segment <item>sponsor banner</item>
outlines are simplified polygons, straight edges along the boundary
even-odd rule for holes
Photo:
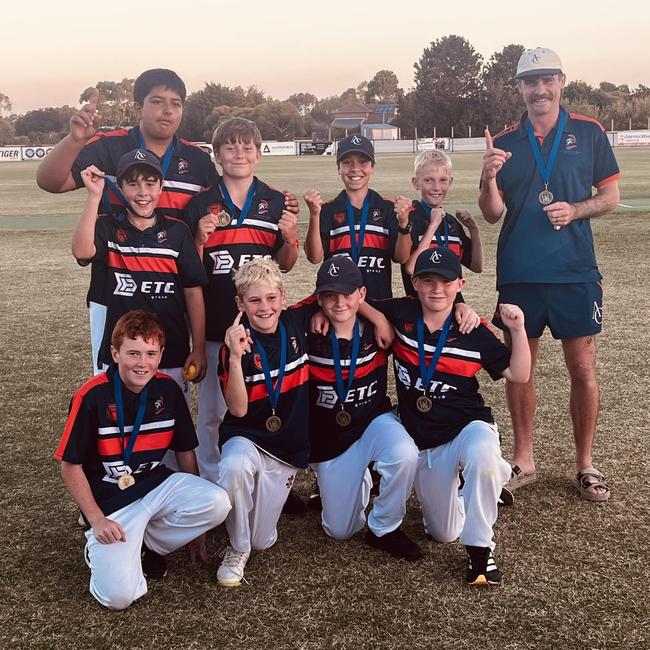
[[[332,151],[332,141],[327,141],[315,142],[309,141],[311,142],[299,142],[299,155],[331,155]]]
[[[2,146],[0,149],[0,162],[9,162],[18,161],[22,160],[22,154],[21,147],[17,146]]]
[[[296,144],[292,141],[290,142],[263,142],[262,144],[261,151],[262,155],[296,155]]]
[[[650,130],[640,130],[636,131],[626,131],[618,132],[617,135],[616,142],[617,146],[650,146]]]
[[[430,150],[434,149],[449,150],[450,148],[450,138],[442,137],[438,138],[426,138],[418,139],[417,148],[418,151]]]
[[[54,146],[35,146],[33,147],[22,147],[22,154],[23,160],[42,160],[49,152]]]

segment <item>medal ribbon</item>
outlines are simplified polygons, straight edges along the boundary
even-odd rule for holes
[[[364,200],[359,228],[359,235],[357,240],[354,219],[354,210],[346,193],[345,201],[347,217],[347,223],[349,232],[350,240],[351,256],[354,262],[358,263],[359,257],[363,244],[370,204],[370,194],[368,193]]]
[[[254,180],[249,187],[245,203],[241,210],[235,227],[240,227],[248,215],[253,203],[256,184]],[[219,185],[221,193],[232,217],[234,219],[237,209],[233,201],[225,184],[222,179]]]
[[[548,186],[556,160],[563,131],[563,129],[567,119],[567,115],[565,111],[561,111],[557,125],[555,137],[546,164],[543,160],[540,146],[534,135],[531,122],[528,119],[527,129],[528,137],[533,154],[538,168],[542,177],[545,186]]]
[[[286,329],[281,320],[278,323],[281,341],[280,364],[276,381],[275,386],[273,385],[268,358],[263,346],[262,346],[253,329],[250,330],[252,338],[253,338],[259,353],[269,399],[273,413],[275,411],[281,391],[285,370],[287,351],[286,343],[287,339]]]
[[[429,366],[426,365],[426,355],[424,347],[424,324],[422,315],[418,318],[417,323],[418,350],[420,371],[420,378],[423,386],[423,390],[426,395],[428,387],[434,374],[444,346],[446,342],[452,321],[453,313],[450,313],[444,324],[435,347],[435,352]]]
[[[336,379],[336,389],[342,409],[344,405],[345,398],[353,383],[354,379],[360,342],[360,332],[359,319],[355,319],[352,351],[350,361],[347,387],[344,383],[340,352],[339,342],[333,327],[330,330],[333,357]]]
[[[439,247],[447,249],[449,240],[448,235],[448,225],[446,215],[443,215],[442,223],[444,230],[444,235],[442,238],[438,233],[436,228],[435,236]],[[426,215],[430,222],[432,208],[427,204],[423,201],[419,201]]]
[[[122,381],[117,367],[113,376],[114,388],[114,394],[116,405],[118,424],[121,436],[124,460],[124,464],[128,465],[131,458],[137,437],[143,421],[148,393],[148,387],[145,387],[141,392],[139,397],[138,408],[129,441],[128,446],[124,449],[125,429],[124,408],[122,390]]]

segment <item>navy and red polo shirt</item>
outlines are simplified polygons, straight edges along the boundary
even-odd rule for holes
[[[428,248],[435,249],[440,245],[439,240],[446,247],[453,251],[461,260],[461,264],[468,268],[471,266],[471,239],[466,233],[463,227],[454,216],[446,212]],[[426,213],[420,201],[414,200],[412,204],[413,210],[410,214],[410,221],[412,225],[411,234],[412,245],[411,252],[416,250],[425,233],[430,222],[430,218]],[[406,295],[416,297],[417,295],[413,287],[410,276],[405,269],[405,265],[401,265],[402,278]],[[445,222],[447,226],[447,238],[445,242]]]
[[[598,269],[595,254],[590,219],[578,219],[557,231],[553,229],[537,197],[544,188],[542,177],[536,165],[527,132],[528,117],[526,112],[519,122],[494,137],[494,147],[512,152],[512,156],[496,175],[497,185],[506,205],[506,214],[499,236],[497,252],[497,286],[516,283],[573,283],[598,281],[602,277]],[[554,202],[579,202],[591,198],[593,186],[598,188],[619,178],[620,171],[603,127],[596,120],[570,112],[563,130],[559,150],[548,188],[554,195]],[[543,160],[547,161],[556,133],[555,127],[541,142]]]
[[[283,462],[298,468],[307,468],[309,449],[308,415],[309,409],[309,368],[306,332],[315,309],[312,305],[302,305],[282,311],[280,318],[287,331],[287,350],[284,376],[276,411],[282,422],[281,427],[275,432],[267,431],[265,424],[272,411],[257,344],[252,345],[252,351],[242,356],[242,368],[249,402],[247,414],[237,418],[227,411],[219,430],[219,442],[220,448],[230,439],[237,436],[245,437],[265,452]],[[279,329],[273,334],[255,333],[266,353],[273,381],[277,380],[281,349],[281,338]],[[221,348],[218,372],[223,395],[229,379],[229,349],[225,345]],[[248,327],[245,314],[241,322]]]
[[[368,297],[379,299],[392,297],[391,266],[398,235],[398,223],[394,210],[394,203],[382,197],[375,191],[369,189],[370,205],[364,239],[357,264],[361,272]],[[344,189],[334,200],[322,204],[320,216],[320,235],[324,253],[324,260],[338,254],[346,254],[350,257],[352,251],[346,211],[346,193]],[[358,239],[362,209],[353,208],[356,236]]]
[[[204,285],[207,280],[191,234],[185,223],[156,212],[154,223],[148,229],[141,231],[134,227],[123,214],[113,217],[105,216],[98,218],[95,228],[95,241],[96,253],[93,259],[79,262],[100,261],[106,266],[107,308],[106,323],[98,360],[98,366],[111,363],[110,342],[113,329],[120,316],[132,309],[143,309],[157,314],[165,331],[166,341],[160,367],[167,368],[183,367],[189,352],[189,334],[186,318],[186,307],[183,289]]]
[[[204,288],[206,315],[206,339],[210,341],[223,341],[226,329],[231,325],[238,312],[235,301],[236,291],[231,273],[250,260],[262,257],[273,258],[285,243],[278,226],[285,205],[285,198],[283,193],[254,178],[254,200],[250,211],[243,223],[239,224],[240,211],[237,207],[229,225],[217,228],[209,237],[203,249],[203,263],[209,282]],[[218,186],[216,185],[199,193],[188,203],[184,218],[195,236],[200,219],[210,213],[217,214],[222,211],[230,212]]]
[[[431,448],[447,443],[459,434],[462,429],[474,419],[494,423],[490,408],[486,406],[478,390],[480,386],[475,376],[483,367],[494,380],[500,379],[510,360],[510,351],[496,336],[482,318],[480,326],[468,334],[461,334],[454,320],[429,387],[423,389],[420,374],[416,322],[423,312],[419,300],[406,297],[383,301],[372,301],[372,306],[382,312],[396,329],[396,338],[393,347],[393,356],[396,384],[401,422],[412,437],[420,450]],[[441,330],[430,332],[424,324],[424,341],[427,365],[431,362]],[[425,394],[433,401],[433,407],[428,413],[421,413],[416,406],[417,399]]]
[[[157,207],[164,215],[180,218],[191,197],[203,189],[218,182],[218,175],[209,155],[198,147],[174,135],[172,159],[163,186]],[[106,173],[107,177],[114,182],[117,165],[121,155],[140,147],[140,130],[138,126],[131,128],[97,133],[84,147],[78,155],[72,167],[72,175],[78,188],[84,187],[80,174],[88,165],[94,165]],[[93,263],[91,279],[87,300],[106,305],[105,270],[99,263]],[[110,196],[114,214],[118,214],[123,208],[118,198],[111,193]]]
[[[95,376],[80,387],[71,398],[68,418],[55,454],[56,459],[82,466],[95,500],[104,514],[108,515],[143,497],[174,472],[161,463],[166,450],[187,451],[194,449],[198,443],[191,417],[184,398],[176,382],[169,376],[159,373],[147,384],[148,392],[144,418],[128,466],[124,465],[124,450],[128,445],[139,402],[139,394],[133,393],[122,383],[125,418],[125,437],[123,441],[118,425],[113,378],[117,368],[113,364],[107,372]],[[123,491],[118,487],[118,479],[124,473],[132,473],[136,483]]]
[[[308,333],[310,376],[310,415],[309,419],[310,441],[310,462],[321,462],[333,459],[343,453],[362,436],[371,421],[392,408],[387,393],[387,373],[388,353],[376,346],[373,326],[361,318],[361,329],[359,349],[353,382],[345,396],[344,407],[351,417],[350,425],[343,428],[336,423],[336,415],[341,409],[337,390],[331,337]],[[344,386],[348,385],[349,371],[353,345],[353,340],[339,339],[339,346]]]

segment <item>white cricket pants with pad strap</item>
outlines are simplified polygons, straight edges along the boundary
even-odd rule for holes
[[[277,459],[261,450],[246,438],[238,436],[229,440],[223,445],[221,459],[219,466],[219,484],[228,494],[233,508],[225,519],[231,547],[239,552],[249,552],[253,550],[263,550],[273,545],[277,539],[277,523],[298,469]]]
[[[375,535],[382,536],[400,527],[406,511],[406,502],[410,496],[417,467],[418,450],[411,437],[393,413],[385,413],[372,420],[361,437],[336,458],[311,465],[317,476],[322,504],[322,526],[327,534],[336,539],[347,539],[364,528],[366,521],[365,510],[368,505],[372,481],[367,467],[372,461],[375,469],[381,476],[378,496],[374,500],[372,509],[368,517],[368,526]]]
[[[141,548],[143,541],[148,548],[163,556],[185,545],[203,533],[219,525],[226,517],[231,507],[226,492],[210,482],[193,475],[179,472],[169,477],[161,484],[142,498],[111,514],[109,518],[119,523],[125,531],[126,541],[103,544],[98,541],[90,530],[85,533],[87,540],[85,551],[87,563],[91,570],[90,591],[100,604],[111,609],[124,609],[147,592],[147,584],[141,567]]]
[[[438,542],[449,542],[459,538],[463,545],[494,548],[493,527],[498,515],[498,499],[502,488],[511,476],[511,467],[501,456],[497,426],[476,420],[471,422],[451,441],[443,445],[420,452],[415,482],[416,493],[422,508],[425,531]],[[459,492],[459,469],[463,472],[464,486]]]
[[[220,456],[218,445],[220,425],[227,410],[217,373],[218,369],[219,353],[224,343],[220,342],[206,341],[207,370],[206,375],[198,385],[198,412],[196,428],[199,445],[196,451],[197,460],[201,476],[217,484],[218,478],[218,467]]]

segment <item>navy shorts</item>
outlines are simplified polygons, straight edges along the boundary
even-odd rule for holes
[[[498,307],[500,303],[513,304],[521,307],[525,317],[525,327],[528,338],[539,338],[547,325],[553,337],[561,340],[598,334],[602,330],[603,314],[602,298],[603,294],[601,282],[590,283],[512,284],[499,286],[498,304],[491,322],[501,329],[506,329],[499,316]]]

